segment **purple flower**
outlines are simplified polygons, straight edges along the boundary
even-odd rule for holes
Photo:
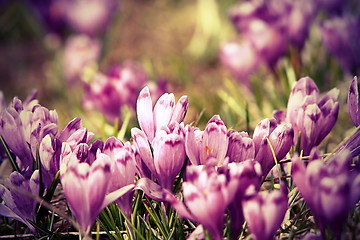
[[[338,89],[334,89],[329,92],[320,100],[319,91],[316,85],[312,79],[308,77],[303,77],[293,87],[289,99],[287,109],[286,121],[292,124],[294,131],[294,144],[297,144],[299,135],[301,132],[300,141],[300,148],[303,152],[304,155],[308,155],[313,147],[319,145],[331,130],[335,124],[338,116],[339,106],[337,99],[339,93]]]
[[[85,94],[84,103],[85,108],[91,109],[96,108],[104,114],[108,121],[113,122],[121,117],[121,108],[126,105],[131,109],[135,109],[136,97],[147,81],[147,75],[143,68],[138,63],[129,61],[119,66],[113,66],[107,74],[97,73],[89,83],[84,83]]]
[[[343,70],[351,73],[355,73],[359,70],[360,66],[360,43],[359,45],[360,37],[360,17],[345,16],[331,19],[326,21],[321,24],[321,30],[322,40],[324,44],[333,57],[338,61]]]
[[[340,235],[342,224],[346,219],[349,212],[360,199],[360,177],[359,168],[351,169],[351,162],[352,158],[349,151],[342,151],[334,156],[326,163],[321,159],[314,148],[310,156],[309,162],[306,167],[305,164],[298,156],[293,157],[292,176],[295,183],[298,189],[314,216],[316,222],[324,238],[325,236],[325,225],[330,226],[337,237]]]
[[[157,101],[153,110],[153,106],[151,98],[149,88],[145,86],[141,91],[138,97],[137,102],[137,115],[140,127],[145,133],[150,143],[151,143],[155,136],[155,133],[157,130],[167,126],[174,121],[180,123],[182,122],[184,118],[187,111],[188,105],[188,100],[187,96],[182,96],[175,106],[175,101],[173,93],[166,93],[161,96]]]
[[[234,239],[238,239],[244,220],[242,202],[245,196],[246,190],[251,186],[256,188],[256,190],[259,190],[261,184],[262,178],[261,166],[257,161],[251,160],[246,160],[239,163],[231,163],[223,167],[221,170],[226,172],[234,179],[238,179],[238,184],[235,190],[235,194],[234,198],[229,205],[229,213],[231,221],[231,232]]]
[[[68,38],[66,41],[63,53],[63,63],[64,75],[66,79],[69,83],[73,83],[80,79],[81,79],[84,69],[87,66],[96,63],[99,59],[101,47],[99,41],[91,38],[85,35],[76,35]]]
[[[96,34],[101,33],[106,29],[110,22],[113,16],[117,9],[117,1],[113,0],[63,0],[65,3],[65,17],[67,22],[76,32],[81,33],[87,34],[92,36]]]
[[[68,143],[63,143],[61,157],[60,176],[61,182],[67,202],[72,212],[79,224],[81,232],[85,236],[89,234],[92,226],[96,218],[103,209],[109,204],[125,194],[134,187],[132,184],[113,192],[107,195],[110,186],[109,179],[112,179],[112,171],[114,163],[107,154],[102,153],[100,147],[95,143],[90,146],[84,143],[79,144],[73,151]]]
[[[172,191],[172,186],[176,176],[180,171],[185,161],[186,156],[185,151],[185,136],[183,124],[174,122],[168,126],[170,127],[163,127],[157,130],[151,145],[154,153],[152,154],[148,140],[144,132],[136,128],[131,129],[132,136],[138,151],[139,155],[143,161],[162,187]],[[141,166],[138,166],[139,169]]]
[[[248,78],[257,68],[261,60],[258,56],[254,48],[248,41],[243,41],[241,44],[234,41],[224,44],[221,48],[220,55],[220,59],[223,65],[230,71],[233,76],[250,89],[250,83]]]
[[[124,144],[119,140],[114,137],[110,137],[105,143],[103,150],[104,154],[108,155],[113,162],[113,167],[110,186],[108,191],[111,192],[121,188],[129,184],[133,184],[134,182],[136,172],[135,155],[131,145],[128,141]],[[116,202],[120,209],[124,214],[128,218],[130,218],[132,211],[132,204],[133,192],[129,192],[120,197]]]
[[[241,162],[250,159],[254,159],[255,157],[255,145],[253,140],[249,136],[246,132],[238,132],[235,130],[231,130],[229,131],[228,131],[227,135],[229,139],[228,147],[226,155],[227,156],[229,157],[229,162]]]
[[[209,231],[213,239],[222,239],[222,231],[224,223],[224,214],[227,207],[233,198],[235,190],[237,186],[237,179],[227,178],[225,174],[220,174],[212,167],[202,166],[188,166],[186,176],[186,181],[182,184],[183,191],[184,203],[186,207],[174,200],[170,201],[171,205],[176,209],[180,216],[181,216],[200,223]]]
[[[283,184],[280,191],[264,192],[259,192],[250,187],[248,190],[247,195],[243,201],[243,208],[245,220],[247,221],[250,230],[257,240],[263,239],[264,240],[272,240],[277,230],[280,226],[283,221],[288,206],[287,191],[286,187]]]
[[[5,205],[0,203],[0,215],[6,217],[12,218],[17,220],[26,224],[31,231],[35,234],[35,228],[27,220],[36,221],[36,208],[37,202],[33,199],[26,196],[22,193],[17,191],[16,189],[12,189],[0,184],[0,198],[4,201]],[[25,191],[38,197],[39,191],[39,173],[37,169],[32,175],[30,179],[26,179],[23,175],[15,171],[11,173],[8,182],[22,191]]]
[[[352,80],[348,94],[348,111],[351,119],[356,127],[358,127],[360,124],[360,103],[359,99],[358,82],[356,75]]]
[[[4,110],[0,113],[0,134],[7,144],[10,149],[17,157],[17,161],[21,171],[27,172],[32,170],[33,163],[36,158],[36,150],[43,138],[48,134],[54,136],[57,132],[57,124],[58,118],[55,110],[50,111],[36,102],[35,98],[35,94],[31,94],[24,102],[15,97],[9,107]]]
[[[190,126],[186,126],[186,134],[185,143],[186,153],[188,157],[192,164],[197,165],[221,165],[224,161],[227,152],[229,139],[228,141],[227,129],[223,121],[221,120],[219,115],[214,115],[208,122],[203,132]]]
[[[284,158],[289,151],[292,145],[292,141],[294,137],[294,131],[290,123],[285,123],[277,124],[276,119],[265,119],[259,122],[254,131],[253,139],[255,146],[255,160],[261,164],[263,176],[266,177],[270,170],[275,166],[275,162],[272,150],[273,149],[277,160],[279,161]]]

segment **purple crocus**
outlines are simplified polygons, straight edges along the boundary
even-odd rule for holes
[[[180,171],[185,161],[186,156],[185,151],[185,140],[184,125],[174,122],[168,126],[170,127],[163,127],[157,130],[151,145],[154,153],[152,154],[149,142],[144,132],[136,128],[131,130],[133,140],[134,140],[138,153],[142,160],[162,187],[172,191],[172,186],[176,176]],[[138,166],[139,169],[142,166]]]
[[[235,130],[231,130],[227,133],[229,140],[228,147],[226,155],[227,156],[229,157],[229,162],[241,162],[250,159],[254,159],[255,157],[255,145],[253,140],[249,136],[246,132],[239,132]]]
[[[36,210],[37,202],[33,199],[25,195],[21,192],[17,191],[17,189],[8,188],[5,186],[0,184],[0,197],[4,202],[4,204],[0,204],[0,215],[6,217],[12,218],[24,223],[35,234],[35,229],[28,220],[35,222],[36,220]],[[39,192],[39,171],[35,170],[31,175],[30,179],[26,179],[23,175],[15,171],[11,173],[8,182],[20,190],[36,196],[38,196]]]
[[[65,46],[63,52],[63,64],[64,76],[70,84],[75,83],[76,81],[81,79],[84,70],[86,66],[92,65],[96,63],[100,56],[100,51],[101,49],[100,42],[85,35],[75,35],[70,37],[66,41]]]
[[[356,75],[352,80],[348,94],[348,111],[351,119],[355,126],[358,127],[360,124],[360,103],[359,99],[358,82]]]
[[[280,226],[283,221],[288,205],[287,190],[285,185],[281,185],[281,189],[270,192],[265,191],[259,192],[253,188],[249,188],[246,196],[243,201],[243,206],[244,216],[249,226],[250,231],[254,235],[256,240],[269,240],[273,239],[275,234],[277,230]]]
[[[295,183],[300,193],[308,205],[323,236],[325,239],[325,226],[331,227],[335,236],[339,237],[341,232],[342,224],[346,219],[349,212],[360,199],[360,175],[359,168],[351,168],[352,157],[349,151],[341,151],[332,157],[325,164],[314,147],[310,155],[309,164],[305,165],[304,161],[297,156],[293,157],[292,176]]]
[[[359,45],[360,37],[360,17],[348,16],[344,16],[327,20],[321,24],[321,30],[322,40],[324,44],[333,57],[338,61],[343,70],[355,74],[360,68],[360,43]]]
[[[206,126],[204,132],[197,129],[188,125],[185,130],[186,132],[185,145],[186,149],[186,153],[188,157],[192,164],[197,165],[221,165],[224,161],[227,152],[229,139],[228,141],[227,129],[223,121],[221,120],[219,115],[214,115],[208,122]]]
[[[265,119],[259,122],[254,131],[253,138],[254,143],[255,147],[255,159],[261,164],[263,176],[266,177],[270,170],[275,166],[275,162],[272,150],[273,150],[277,160],[279,161],[284,158],[289,151],[292,145],[292,141],[294,137],[294,131],[290,123],[284,123],[278,124],[275,119]]]
[[[153,110],[153,106],[149,89],[148,87],[144,87],[141,91],[138,97],[137,102],[136,108],[138,121],[141,128],[145,133],[150,143],[151,143],[155,136],[157,130],[167,126],[174,121],[180,123],[184,120],[187,111],[188,105],[188,100],[187,96],[182,96],[178,101],[176,105],[175,104],[174,93],[164,93],[157,101]]]
[[[334,89],[329,92],[321,99],[320,98],[319,90],[313,80],[307,76],[299,80],[293,87],[289,99],[287,108],[286,121],[292,124],[294,131],[294,144],[296,145],[298,141],[298,137],[300,136],[300,148],[303,152],[304,155],[308,155],[313,147],[319,145],[332,129],[336,122],[339,110],[339,105],[337,98],[339,93],[338,89]]]
[[[136,171],[135,155],[132,147],[129,142],[123,143],[119,140],[114,137],[110,137],[104,144],[103,153],[109,156],[113,162],[113,167],[110,186],[108,190],[110,192],[114,191],[123,187],[129,184],[133,184],[134,182]],[[123,195],[123,196],[116,200],[117,205],[127,218],[131,218],[132,208],[132,204],[133,192],[130,192]]]
[[[105,115],[106,119],[112,123],[121,117],[121,110],[124,105],[128,106],[131,110],[135,110],[136,98],[141,89],[147,82],[147,74],[140,64],[132,61],[128,61],[120,65],[112,67],[107,74],[97,73],[92,80],[88,82],[84,82],[84,88],[85,92],[84,103],[85,108],[90,109],[95,108],[101,111]]]
[[[107,195],[110,186],[109,181],[112,176],[113,162],[108,155],[101,152],[100,145],[94,143],[94,144],[90,146],[84,143],[79,144],[73,151],[68,143],[63,143],[63,146],[61,155],[60,178],[61,182],[67,202],[72,212],[79,224],[81,233],[86,237],[90,232],[93,224],[96,218],[103,209],[109,204],[125,194],[132,189],[134,185],[128,185]]]

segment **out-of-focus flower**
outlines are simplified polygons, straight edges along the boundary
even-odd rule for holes
[[[229,158],[229,162],[241,162],[250,159],[254,159],[255,157],[255,145],[253,140],[249,136],[246,132],[238,132],[235,130],[231,130],[227,133],[229,141],[226,156],[230,157]]]
[[[85,97],[84,98],[84,106],[89,109],[96,108],[101,111],[110,122],[114,123],[115,119],[119,119],[121,115],[121,107],[126,105],[131,109],[135,109],[136,97],[139,93],[141,88],[147,83],[147,75],[141,65],[135,62],[127,61],[121,65],[112,67],[107,74],[97,73],[92,80],[88,82],[84,82]]]
[[[360,104],[359,97],[358,84],[357,77],[354,77],[351,83],[350,88],[348,94],[348,111],[351,119],[356,127],[360,125]]]
[[[221,168],[220,171],[225,173],[233,178],[238,180],[238,183],[234,198],[229,205],[229,213],[231,221],[231,232],[234,239],[238,239],[244,220],[242,202],[244,199],[246,191],[250,186],[255,187],[256,190],[259,190],[261,184],[262,178],[261,165],[257,161],[251,160],[247,160],[239,163],[231,163]]]
[[[150,170],[162,187],[172,191],[172,186],[176,176],[179,172],[184,164],[186,156],[185,153],[185,136],[183,124],[173,122],[167,127],[163,126],[162,128],[157,130],[151,145],[154,153],[152,155],[149,142],[144,132],[136,128],[131,130],[133,140],[134,140],[138,153],[142,160]],[[141,166],[138,166],[139,169]]]
[[[220,59],[223,65],[230,71],[233,76],[250,89],[250,83],[248,78],[257,68],[260,62],[260,58],[258,57],[257,53],[252,45],[248,41],[244,41],[240,44],[234,41],[235,42],[230,42],[223,45],[220,52]]]
[[[188,100],[187,96],[182,96],[178,101],[176,105],[175,104],[174,93],[164,93],[157,101],[153,110],[153,106],[151,98],[149,88],[145,86],[141,91],[138,97],[136,106],[137,115],[139,124],[141,128],[145,133],[150,143],[151,143],[155,136],[157,130],[167,126],[172,122],[176,122],[181,123],[185,117],[187,111],[188,105]]]
[[[330,226],[337,237],[340,236],[342,225],[346,218],[349,212],[360,199],[360,176],[359,168],[351,169],[351,163],[352,157],[349,151],[342,151],[334,156],[325,164],[314,148],[310,156],[309,162],[306,167],[305,164],[298,156],[293,157],[292,174],[293,179],[300,193],[307,203],[324,238],[325,236],[325,225]]]
[[[243,208],[245,220],[247,221],[250,230],[257,240],[263,239],[264,240],[269,240],[273,239],[275,234],[277,230],[280,226],[283,221],[286,211],[288,207],[287,190],[285,185],[281,185],[280,191],[276,190],[269,192],[259,192],[252,188],[248,189],[247,195],[243,201]]]
[[[4,201],[5,205],[0,203],[0,215],[7,217],[12,218],[24,223],[31,231],[35,233],[35,228],[27,221],[30,220],[35,222],[36,214],[36,208],[37,202],[33,199],[14,189],[8,188],[5,186],[0,184],[0,198]],[[32,175],[30,179],[26,179],[23,175],[15,171],[11,173],[8,181],[15,187],[19,188],[19,190],[28,192],[28,193],[33,195],[38,196],[39,192],[39,173],[37,169]]]
[[[255,160],[261,164],[262,171],[264,178],[275,165],[274,155],[273,157],[272,148],[274,151],[274,153],[278,161],[284,158],[289,151],[292,145],[292,141],[294,137],[294,131],[290,123],[284,123],[278,124],[275,119],[265,119],[259,122],[254,131],[253,138],[254,143],[255,147]]]
[[[99,59],[101,48],[99,41],[97,39],[93,39],[85,35],[76,35],[68,38],[66,41],[63,53],[63,62],[64,76],[70,83],[74,83],[75,81],[80,80],[84,70],[86,66],[93,64]]]
[[[319,4],[319,6],[327,10],[328,12],[333,13],[337,13],[341,12],[342,9],[343,11],[343,7],[347,5],[348,0],[317,0],[319,1],[315,1]]]
[[[185,145],[186,149],[186,153],[190,160],[192,164],[197,165],[221,165],[224,161],[225,157],[227,153],[228,145],[229,140],[227,134],[227,129],[223,121],[221,120],[219,115],[214,115],[208,122],[206,126],[204,132],[197,129],[188,125],[185,130],[186,132]]]
[[[313,147],[319,145],[323,139],[327,136],[335,124],[338,116],[339,106],[337,99],[339,93],[339,89],[334,89],[329,92],[320,100],[319,90],[313,80],[307,76],[299,80],[293,87],[288,101],[287,110],[286,121],[292,124],[295,133],[294,136],[294,144],[297,145],[299,134],[301,134],[300,138],[300,148],[303,152],[304,155],[308,155]]]
[[[103,150],[103,153],[109,156],[112,162],[114,162],[113,167],[111,180],[109,190],[107,191],[112,192],[125,186],[129,184],[133,184],[134,182],[136,171],[135,159],[135,155],[133,150],[129,142],[127,142],[124,144],[119,140],[114,137],[110,137],[105,143]],[[130,218],[132,211],[132,202],[133,192],[129,192],[120,197],[116,202],[120,209],[124,214],[128,218]]]
[[[109,24],[112,17],[117,9],[117,0],[64,0],[66,9],[65,16],[68,23],[76,32],[90,35],[94,35],[102,32],[106,29]]]
[[[343,70],[356,74],[356,73],[360,68],[360,17],[345,16],[331,19],[326,21],[321,24],[321,30],[322,40],[326,47],[339,63]]]
[[[108,155],[101,152],[100,146],[94,143],[90,146],[84,143],[79,144],[73,151],[68,143],[63,143],[62,153],[61,154],[60,177],[66,199],[71,210],[79,224],[82,234],[88,235],[95,220],[99,213],[109,204],[125,194],[134,186],[129,186],[125,189],[122,188],[107,195],[109,187],[110,187],[109,180],[112,176],[113,163]]]

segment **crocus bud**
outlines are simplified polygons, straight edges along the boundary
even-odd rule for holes
[[[157,178],[161,186],[169,190],[172,190],[173,183],[177,174],[179,173],[181,169],[184,164],[186,156],[185,151],[185,135],[183,125],[175,122],[168,128],[165,127],[160,130],[158,130],[152,144],[154,151],[154,162]]]
[[[272,240],[277,230],[280,226],[283,221],[286,211],[288,207],[287,190],[285,185],[281,185],[281,190],[275,190],[271,192],[258,192],[252,188],[248,189],[247,195],[243,201],[243,208],[245,220],[247,221],[250,230],[257,240]]]
[[[291,148],[294,135],[294,131],[290,123],[285,123],[277,124],[275,119],[263,119],[257,126],[254,131],[253,137],[255,145],[255,158],[261,165],[264,178],[269,172],[275,164],[274,153],[276,158],[279,161],[284,158]]]
[[[186,127],[186,135],[185,142],[186,152],[192,164],[197,165],[205,165],[210,164],[221,165],[225,158],[227,152],[228,146],[228,142],[227,129],[224,123],[220,118],[219,115],[214,115],[208,122],[206,126],[204,131],[201,131],[189,126]],[[209,160],[216,161],[211,163]]]
[[[114,162],[113,167],[110,186],[108,191],[110,192],[114,191],[134,182],[136,172],[135,157],[133,150],[129,142],[127,142],[124,144],[119,140],[111,136],[105,143],[103,150],[103,153],[109,156],[112,162]],[[132,202],[133,192],[129,192],[121,197],[116,202],[120,209],[128,219],[131,217],[132,207]]]
[[[358,127],[360,124],[360,103],[359,99],[358,82],[356,75],[352,80],[348,94],[348,111],[351,119],[356,127]]]
[[[336,236],[340,236],[342,226],[340,223],[344,222],[349,212],[360,199],[360,177],[359,168],[351,169],[351,163],[352,157],[349,151],[343,150],[336,154],[326,163],[320,158],[315,148],[310,155],[309,163],[305,167],[305,163],[297,156],[293,157],[292,173],[293,179],[300,193],[308,205],[324,238],[325,236],[325,226],[331,227]]]
[[[229,162],[241,162],[250,159],[254,159],[255,157],[255,146],[254,142],[249,136],[246,132],[238,132],[235,130],[229,130],[227,134],[229,138],[229,142],[226,156],[230,157],[229,158]]]
[[[0,204],[0,215],[3,216],[15,219],[22,222],[29,227],[30,230],[34,233],[36,232],[35,228],[27,220],[35,221],[36,214],[36,210],[37,202],[33,199],[14,189],[9,189],[5,186],[0,184],[0,197],[4,202],[4,204]],[[39,171],[35,170],[32,175],[30,179],[26,179],[23,175],[17,172],[12,172],[9,178],[9,183],[13,185],[18,188],[22,191],[25,191],[38,197],[39,191]]]
[[[290,122],[294,129],[294,144],[297,145],[299,134],[301,134],[300,144],[300,148],[303,152],[304,155],[309,155],[311,149],[315,146],[319,145],[331,130],[335,123],[338,115],[339,105],[337,99],[339,92],[336,88],[329,92],[319,101],[319,91],[316,85],[312,79],[307,77],[301,79],[294,85],[289,98],[287,116],[286,121]]]
[[[166,127],[173,121],[180,123],[182,122],[184,118],[187,111],[188,105],[188,98],[184,96],[180,98],[175,106],[175,101],[173,93],[164,93],[157,101],[153,110],[153,106],[149,89],[148,87],[144,87],[141,91],[138,97],[137,102],[137,115],[140,127],[145,133],[150,143],[154,140],[156,130]]]

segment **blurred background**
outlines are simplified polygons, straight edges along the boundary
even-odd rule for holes
[[[189,110],[185,122],[193,122],[202,128],[213,114],[219,114],[229,128],[251,131],[262,118],[270,118],[275,109],[285,109],[292,84],[301,77],[311,76],[323,93],[337,86],[341,90],[340,105],[346,106],[346,96],[351,79],[360,72],[360,3],[356,0],[270,0],[266,1],[204,0],[53,0],[0,0],[0,87],[8,104],[15,95],[24,100],[33,89],[37,89],[40,103],[50,109],[57,109],[61,127],[75,117],[83,118],[84,125],[101,137],[109,136],[124,123],[128,124],[127,133],[131,127],[137,125],[135,110],[136,99],[141,89],[148,84],[154,101],[164,92],[174,92],[177,101],[182,95],[189,95]],[[344,135],[344,126],[351,126],[345,107],[341,107],[339,118],[343,125],[334,129],[340,139]]]

